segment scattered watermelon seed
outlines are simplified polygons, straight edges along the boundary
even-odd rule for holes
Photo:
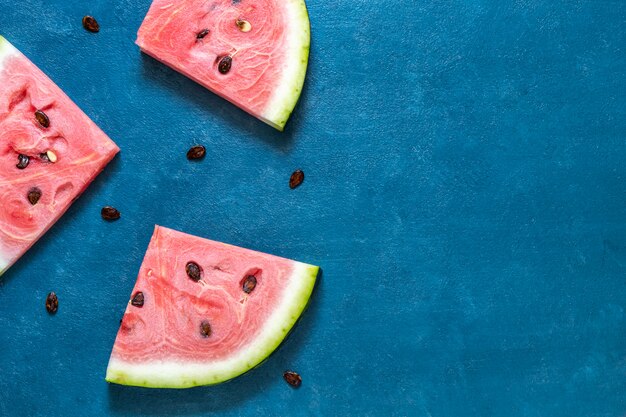
[[[291,189],[294,189],[300,185],[301,185],[304,179],[304,174],[302,170],[299,169],[292,173],[292,174],[289,181],[289,185]]]
[[[101,215],[103,219],[109,221],[113,221],[118,219],[121,217],[121,213],[116,209],[110,206],[106,206],[101,209]]]
[[[200,332],[203,337],[209,337],[211,334],[211,327],[209,322],[205,320],[206,321],[202,321],[200,325]]]
[[[286,382],[293,387],[298,388],[301,384],[302,380],[299,374],[293,371],[288,371],[284,372],[283,376]]]
[[[209,34],[210,30],[205,28],[196,35],[197,40],[203,39],[205,37]]]
[[[100,28],[98,23],[94,17],[88,15],[83,17],[82,22],[83,26],[86,30],[90,32],[95,33],[99,32]]]
[[[238,27],[241,32],[249,32],[251,29],[251,25],[248,21],[241,19],[237,19],[236,22],[237,27]]]
[[[42,127],[47,128],[49,127],[50,123],[50,121],[47,115],[41,110],[36,110],[35,113],[35,117],[37,121]]]
[[[196,282],[198,282],[202,277],[202,268],[196,263],[192,261],[191,261],[186,264],[185,270],[189,278]]]
[[[218,65],[218,69],[221,74],[226,74],[230,71],[232,64],[232,57],[229,55],[224,55],[226,56],[218,57],[219,61]]]
[[[196,160],[200,159],[204,157],[206,153],[206,150],[204,146],[200,145],[195,145],[188,150],[187,155],[187,159],[190,160]]]
[[[57,312],[58,308],[58,298],[54,292],[50,292],[47,297],[45,305],[48,312],[48,313],[53,314]]]
[[[42,161],[46,162],[50,162],[50,161],[48,157],[47,153],[43,152],[45,153],[40,153],[39,156]]]
[[[245,279],[242,287],[244,292],[248,294],[250,294],[255,288],[257,284],[257,280],[255,276],[253,275],[248,275]]]
[[[36,205],[40,199],[42,195],[42,191],[37,187],[32,187],[29,191],[27,197],[31,205]]]
[[[19,154],[18,157],[18,162],[15,166],[19,169],[24,169],[29,165],[30,159],[27,155],[21,154]]]
[[[136,307],[143,307],[144,303],[144,296],[142,292],[137,292],[134,296],[132,300],[131,299],[131,304]]]

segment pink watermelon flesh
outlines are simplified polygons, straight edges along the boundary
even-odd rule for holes
[[[144,52],[180,72],[249,113],[282,131],[300,95],[307,67],[310,40],[308,14],[303,0],[154,0],[139,30],[136,42]],[[225,74],[218,70],[220,59],[225,56],[233,57],[230,70]]]
[[[307,303],[316,279],[318,267],[193,236],[162,227],[156,226],[123,318],[111,355],[106,377],[107,381],[127,385],[179,388],[220,383],[247,371],[260,363],[277,347],[297,320]],[[186,266],[191,261],[196,263],[203,269],[201,281],[194,281],[187,275]],[[249,294],[243,290],[243,282],[250,274],[256,278],[257,284]],[[203,320],[210,324],[211,333],[207,338],[200,332]],[[145,299],[142,306],[133,305],[132,300],[140,291]]]
[[[0,141],[0,274],[21,257],[61,216],[120,149],[38,68],[0,35]],[[40,125],[34,115],[36,110],[42,110],[49,117],[49,127],[45,128]],[[28,198],[29,191],[34,187],[41,189],[41,198],[33,206]],[[22,170],[17,168],[19,154],[27,155],[30,159],[28,166]],[[47,161],[41,155],[51,150],[57,158],[56,162]]]

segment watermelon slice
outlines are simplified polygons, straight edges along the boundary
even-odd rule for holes
[[[154,0],[138,32],[137,44],[142,51],[180,72],[249,113],[277,129],[282,131],[300,95],[307,67],[310,41],[310,25],[304,0]]]
[[[106,381],[119,384],[161,388],[183,388],[221,383],[250,370],[270,355],[284,339],[307,305],[317,277],[318,267],[193,236],[162,227],[156,226],[114,344],[106,375]]]
[[[0,35],[0,275],[29,249],[61,216],[120,149],[37,67]]]

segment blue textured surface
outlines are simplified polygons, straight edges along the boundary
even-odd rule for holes
[[[122,152],[53,229],[0,280],[0,416],[396,415],[401,416],[623,416],[626,412],[626,57],[626,2],[619,0],[474,1],[308,0],[313,36],[309,73],[301,101],[282,135],[141,53],[133,42],[149,1],[0,0],[0,32],[52,77],[122,148]],[[320,265],[325,272],[309,309],[287,343],[261,367],[227,384],[184,391],[149,390],[106,385],[104,377],[108,356],[154,224]],[[184,153],[194,143],[205,143],[209,153],[203,162],[189,164]],[[299,370],[304,382],[299,390],[291,390],[280,378],[285,367]],[[111,225],[100,220],[99,208],[108,203],[122,210],[122,220]],[[57,316],[47,316],[43,300],[50,289],[57,292],[61,303]],[[84,14],[93,14],[102,26],[99,34],[85,33],[80,24]],[[290,173],[298,167],[306,172],[305,184],[293,191],[286,186]]]

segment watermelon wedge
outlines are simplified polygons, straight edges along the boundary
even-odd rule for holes
[[[18,259],[53,225],[120,149],[38,68],[6,40],[0,37],[0,275]]]
[[[160,388],[183,388],[221,383],[237,376],[257,366],[279,346],[306,307],[317,277],[318,267],[193,236],[162,227],[156,226],[114,344],[106,375],[106,381],[118,384]]]
[[[310,25],[304,0],[154,0],[138,32],[137,44],[142,51],[185,75],[249,113],[277,129],[282,131],[300,96],[307,68],[310,40]]]

